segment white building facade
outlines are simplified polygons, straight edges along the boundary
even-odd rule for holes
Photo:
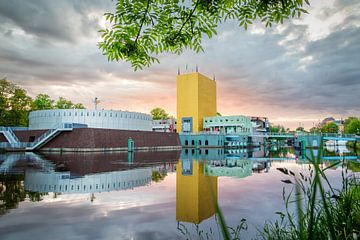
[[[152,119],[150,115],[142,113],[125,111],[103,110],[72,109],[57,109],[53,110],[39,110],[30,112],[29,117],[29,130],[52,129],[64,123],[71,123],[84,124],[91,128],[115,129],[122,130],[131,130],[152,131]]]
[[[221,116],[209,117],[205,117],[203,121],[203,127],[204,131],[213,132],[218,132],[224,134],[240,134],[248,135],[252,133],[252,126],[250,118],[246,116],[238,115],[236,116]]]

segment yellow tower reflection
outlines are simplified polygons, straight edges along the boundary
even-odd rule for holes
[[[190,159],[182,159],[177,163],[176,170],[176,221],[190,222],[196,224],[197,224],[215,214],[215,205],[217,202],[218,193],[217,180],[217,176],[204,176],[204,162]]]

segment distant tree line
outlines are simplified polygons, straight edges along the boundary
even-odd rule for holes
[[[39,94],[33,99],[27,95],[27,91],[20,87],[4,78],[5,79],[0,79],[0,126],[28,126],[28,116],[30,111],[38,110],[57,109],[71,109],[73,108],[82,109],[86,108],[80,103],[76,104],[62,97],[61,97],[56,101],[50,98],[50,96],[46,94]]]
[[[337,124],[333,121],[328,122],[315,127],[310,128],[309,132],[314,133],[337,133],[341,130],[342,131],[346,134],[356,134],[360,135],[360,118],[354,117],[349,117],[343,121],[343,129],[340,129],[339,125]],[[289,129],[285,129],[283,126],[279,125],[270,125],[270,132],[282,133],[289,132],[290,132]],[[297,129],[296,127],[296,132],[305,132],[304,128],[302,127],[298,127]]]
[[[343,121],[343,132],[346,134],[360,134],[360,118],[354,117],[349,117]],[[338,133],[340,129],[340,127],[334,122],[327,122],[327,123],[310,129],[310,132],[319,133],[319,132],[324,133]]]

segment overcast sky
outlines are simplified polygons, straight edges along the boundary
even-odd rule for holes
[[[46,93],[55,98],[62,96],[76,102],[82,102],[87,108],[92,108],[92,99],[97,96],[101,101],[100,108],[149,112],[153,107],[160,106],[173,115],[176,113],[176,77],[178,66],[184,72],[186,64],[191,71],[198,63],[199,71],[210,77],[216,76],[218,95],[218,111],[224,115],[248,115],[267,116],[272,121],[293,128],[301,124],[310,127],[324,117],[331,116],[339,118],[354,115],[360,116],[360,0],[310,0],[309,15],[266,30],[261,24],[255,24],[246,31],[231,22],[219,27],[217,36],[210,40],[204,40],[204,53],[198,54],[188,51],[181,55],[160,55],[160,63],[142,71],[134,72],[127,62],[109,63],[97,47],[97,43],[100,39],[97,31],[104,25],[103,13],[114,10],[115,1],[107,0],[78,1],[18,0],[0,0],[0,78],[4,77],[26,89],[32,97],[40,93]]]

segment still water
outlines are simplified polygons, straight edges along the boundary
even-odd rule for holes
[[[121,153],[79,153],[49,154],[17,153],[0,155],[0,239],[160,239],[185,239],[184,233],[188,232],[196,240],[199,233],[212,239],[221,239],[214,207],[212,203],[218,201],[228,226],[236,226],[245,218],[249,229],[241,234],[245,239],[254,237],[265,221],[278,219],[275,212],[284,210],[282,195],[283,187],[288,191],[292,187],[281,182],[287,177],[275,168],[285,167],[297,172],[309,169],[303,154],[291,148],[273,149],[261,149],[252,150],[242,149],[231,150],[219,149],[185,149],[181,151]],[[327,166],[343,156],[353,162],[354,170],[359,170],[359,155],[346,149],[346,147],[328,149],[324,154],[322,166]],[[341,168],[335,167],[328,171],[328,177],[334,186],[341,186]]]

